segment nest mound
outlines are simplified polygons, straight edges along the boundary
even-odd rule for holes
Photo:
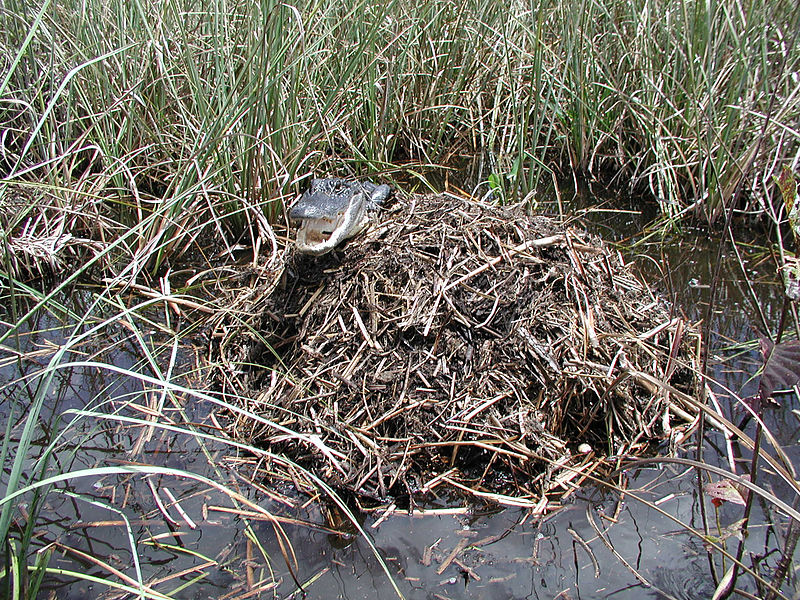
[[[506,502],[528,505],[555,488],[567,489],[602,463],[602,456],[634,451],[663,433],[669,422],[669,396],[654,381],[686,389],[694,386],[691,331],[612,253],[591,235],[563,228],[552,220],[445,195],[403,199],[363,236],[336,253],[318,258],[289,254],[279,282],[260,300],[258,314],[249,325],[231,328],[222,347],[226,360],[249,365],[240,375],[238,395],[249,397],[244,407],[285,428],[280,431],[260,421],[237,416],[231,430],[313,468],[328,481],[358,493],[380,497],[430,489],[440,481]]]

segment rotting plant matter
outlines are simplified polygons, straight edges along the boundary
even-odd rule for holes
[[[328,257],[312,258],[288,251],[285,264],[260,294],[236,292],[239,298],[237,322],[226,322],[220,346],[225,389],[249,410],[283,426],[281,431],[241,415],[231,419],[231,431],[313,466],[332,483],[360,494],[379,497],[425,491],[442,482],[507,504],[544,507],[546,494],[565,494],[604,464],[604,456],[638,452],[670,429],[670,411],[682,413],[657,381],[693,392],[696,333],[624,265],[620,257],[591,236],[543,217],[532,217],[515,208],[500,208],[445,194],[403,198],[364,235]]]

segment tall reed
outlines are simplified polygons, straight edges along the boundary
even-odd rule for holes
[[[494,181],[507,198],[533,191],[543,173],[574,170],[652,192],[666,215],[678,215],[691,205],[715,220],[741,180],[747,177],[744,208],[766,207],[774,193],[769,176],[783,165],[795,167],[800,159],[800,54],[793,33],[800,29],[800,13],[795,2],[584,0],[577,2],[464,0],[305,1],[287,5],[275,0],[186,3],[178,1],[109,3],[66,1],[57,3],[10,0],[4,4],[0,44],[5,49],[0,80],[0,109],[8,125],[2,138],[0,193],[12,182],[35,181],[59,188],[65,207],[85,193],[128,225],[155,214],[137,249],[155,269],[199,237],[206,225],[232,245],[242,232],[258,237],[258,213],[274,220],[310,174],[424,176],[432,166],[451,167],[469,156],[484,156],[480,179]]]

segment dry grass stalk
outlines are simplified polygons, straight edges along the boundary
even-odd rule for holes
[[[77,197],[66,200],[62,198],[36,195],[20,186],[0,187],[0,227],[4,233],[4,243],[0,250],[5,253],[5,262],[1,265],[9,270],[6,275],[17,278],[29,276],[44,276],[61,272],[83,262],[86,256],[93,256],[103,251],[105,244],[94,239],[96,232],[91,229],[105,224],[97,215],[90,199]]]

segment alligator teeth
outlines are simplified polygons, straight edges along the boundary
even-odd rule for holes
[[[361,190],[352,195],[346,209],[331,217],[302,219],[297,233],[296,244],[300,252],[315,255],[325,254],[347,239],[356,235],[365,228],[368,222],[366,194]]]
[[[359,183],[333,178],[327,179],[314,179],[309,188],[289,211],[288,216],[293,221],[299,221],[296,242],[299,252],[316,255],[325,254],[344,241],[356,235],[364,229],[369,221],[368,212],[386,201],[392,190],[387,184],[377,185],[371,182]]]

